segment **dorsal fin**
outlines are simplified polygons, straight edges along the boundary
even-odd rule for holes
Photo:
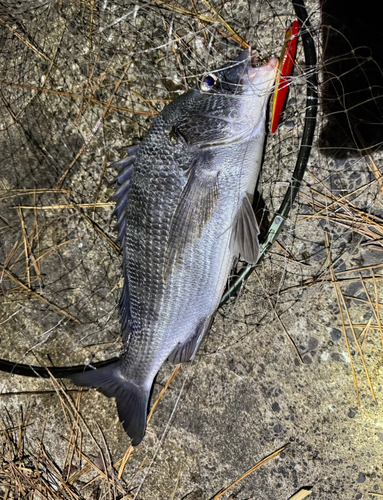
[[[134,170],[134,163],[137,157],[139,146],[135,145],[123,149],[128,152],[128,156],[109,166],[120,171],[116,177],[117,184],[115,193],[110,198],[111,201],[116,201],[116,206],[113,213],[117,218],[117,222],[115,228],[118,232],[121,248],[124,252],[125,243],[126,223],[126,210],[129,196],[131,180]],[[123,266],[124,283],[119,303],[121,327],[122,331],[122,337],[125,344],[129,342],[131,333],[130,322],[131,318],[130,307],[130,303],[129,284],[126,275],[125,262]]]
[[[110,167],[120,171],[116,177],[117,185],[115,193],[110,198],[111,201],[116,201],[116,206],[112,214],[117,216],[117,223],[115,228],[118,232],[121,247],[123,250],[125,243],[126,217],[126,207],[128,202],[130,187],[130,183],[134,170],[134,163],[136,159],[138,151],[138,145],[137,145],[126,148],[129,154],[130,155],[110,165]]]
[[[129,284],[124,271],[124,282],[120,299],[119,304],[120,319],[122,338],[125,349],[130,340],[132,331],[131,330],[131,320],[130,303]]]

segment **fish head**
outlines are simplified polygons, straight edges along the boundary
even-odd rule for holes
[[[206,74],[201,78],[197,87],[187,92],[173,101],[165,110],[173,128],[188,147],[206,148],[230,144],[248,140],[251,135],[259,133],[258,129],[264,130],[264,123],[266,115],[266,107],[277,72],[278,59],[272,58],[265,64],[259,62],[250,49],[241,53],[237,58],[216,71],[212,71]]]
[[[203,76],[199,84],[200,91],[204,93],[230,95],[234,96],[253,95],[260,97],[267,95],[275,79],[279,59],[273,58],[266,63],[260,62],[254,52],[250,49],[240,53],[238,57],[218,70],[209,73]]]

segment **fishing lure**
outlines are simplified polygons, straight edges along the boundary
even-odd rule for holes
[[[289,80],[292,73],[296,53],[299,28],[299,21],[294,21],[291,26],[286,27],[285,41],[282,49],[275,87],[271,125],[271,131],[274,135],[278,126],[283,108],[285,104],[287,96]]]

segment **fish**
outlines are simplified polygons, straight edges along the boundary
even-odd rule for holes
[[[150,395],[155,377],[164,362],[182,363],[193,359],[212,322],[234,261],[239,256],[249,263],[256,263],[259,255],[259,230],[252,206],[252,200],[260,170],[266,131],[267,106],[277,71],[278,59],[272,58],[266,63],[259,63],[252,50],[247,50],[219,69],[203,75],[196,86],[176,98],[161,111],[140,143],[127,148],[127,156],[113,165],[119,170],[114,198],[116,204],[117,228],[122,249],[124,282],[119,307],[124,351],[116,362],[108,366],[79,373],[70,377],[76,385],[94,387],[108,397],[115,398],[120,421],[135,447],[141,442],[145,434]]]

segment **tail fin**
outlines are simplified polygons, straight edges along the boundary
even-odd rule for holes
[[[145,434],[150,390],[142,386],[138,386],[130,380],[125,378],[121,372],[119,362],[117,362],[100,369],[91,370],[73,375],[69,378],[78,386],[86,386],[95,387],[101,392],[108,397],[113,397],[116,399],[119,417],[126,432],[132,440],[132,445],[137,446],[142,440]]]

